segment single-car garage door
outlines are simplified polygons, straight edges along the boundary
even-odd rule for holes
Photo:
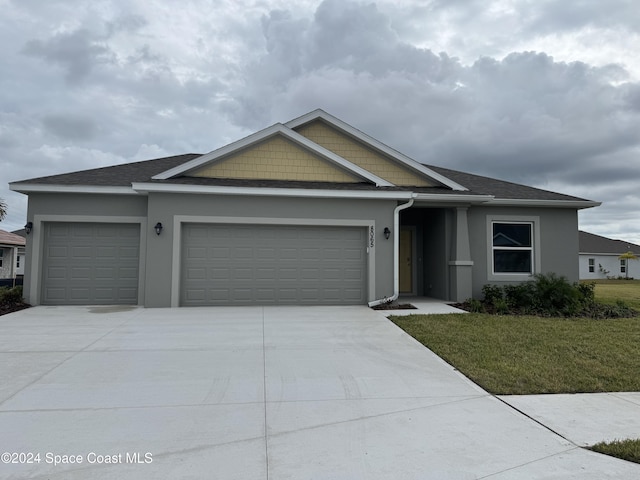
[[[181,305],[194,306],[200,305],[269,304],[366,304],[366,229],[359,227],[256,225],[184,224],[182,231]]]
[[[67,305],[121,304],[138,304],[138,288],[140,237],[140,228],[138,224],[92,223],[73,223],[52,222],[44,224],[44,236],[42,298],[42,304]]]

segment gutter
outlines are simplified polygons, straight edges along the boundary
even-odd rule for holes
[[[399,216],[399,212],[412,206],[417,195],[414,193],[409,201],[403,204],[397,206],[394,210],[394,246],[393,244],[394,252],[394,294],[390,297],[386,297],[369,302],[367,306],[372,307],[385,303],[389,303],[395,301],[399,296],[399,231],[400,225]]]

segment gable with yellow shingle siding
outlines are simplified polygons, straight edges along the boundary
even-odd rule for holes
[[[205,166],[189,174],[191,176],[211,178],[242,179],[308,181],[319,181],[345,183],[363,181],[358,177],[353,175],[280,136],[276,136],[252,147],[248,148],[229,157]]]
[[[333,128],[322,121],[317,120],[296,128],[296,132],[366,170],[396,185],[407,186],[438,186],[437,183],[391,160],[385,156],[374,151],[357,141]]]

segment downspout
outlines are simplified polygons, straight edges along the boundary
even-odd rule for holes
[[[385,303],[390,303],[396,300],[399,295],[399,229],[400,227],[399,212],[412,206],[417,195],[414,193],[408,202],[397,206],[394,210],[394,230],[393,234],[394,264],[394,289],[392,297],[386,297],[369,302],[367,306],[372,307]]]

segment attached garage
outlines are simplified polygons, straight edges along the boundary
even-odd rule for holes
[[[182,236],[180,304],[187,306],[261,304],[364,304],[367,300],[367,273],[366,228],[360,227],[262,225],[228,224],[186,224],[182,228]]]
[[[59,305],[138,304],[139,257],[140,253],[140,224],[46,222],[44,226],[42,281],[42,304]]]

